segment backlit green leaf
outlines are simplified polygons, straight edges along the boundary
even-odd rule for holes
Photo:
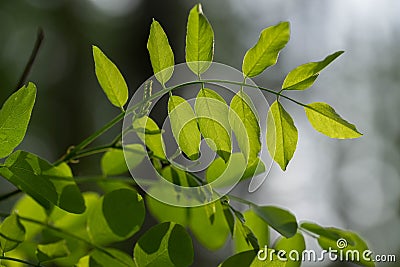
[[[153,227],[144,234],[141,237],[134,247],[134,259],[138,267],[146,266],[147,267],[157,267],[161,266],[166,267],[184,267],[189,266],[192,264],[194,256],[192,241],[189,235],[181,225],[170,222],[166,222]]]
[[[120,189],[108,193],[99,199],[93,208],[89,213],[88,217],[87,226],[91,239],[97,244],[105,244],[125,240],[129,238],[139,230],[144,220],[145,215],[145,211],[143,199],[136,191],[129,189]]]
[[[256,214],[265,221],[268,225],[274,229],[282,235],[289,238],[295,235],[298,227],[296,219],[294,215],[288,211],[274,206],[254,206],[253,209]]]
[[[302,254],[306,247],[305,241],[303,236],[301,233],[297,233],[297,234],[290,238],[280,237],[276,243],[274,247],[277,251],[284,251],[286,252],[285,256],[286,260],[287,258],[286,267],[300,267],[302,262]]]
[[[343,51],[339,51],[327,56],[324,60],[317,62],[312,62],[299,66],[290,72],[286,77],[283,83],[282,88],[284,90],[304,90],[312,86],[314,82],[317,78],[320,72],[332,62],[342,54],[345,52]]]
[[[98,81],[110,102],[115,106],[122,108],[126,103],[128,99],[128,88],[124,79],[122,75],[114,63],[97,47],[93,45],[93,54],[95,65],[95,70]]]
[[[251,99],[243,92],[238,92],[233,98],[230,104],[229,119],[231,127],[235,134],[239,146],[241,151],[245,156],[249,165],[258,159],[258,155],[261,149],[260,132],[260,127],[258,121],[258,117],[255,110],[252,109],[253,105]]]
[[[29,85],[23,87],[9,97],[0,111],[0,158],[3,158],[11,154],[14,149],[21,143],[25,135],[30,119],[36,96],[36,86],[32,83],[27,84]]]
[[[150,59],[154,74],[157,80],[163,85],[170,79],[173,73],[174,60],[174,56],[166,35],[159,22],[153,19],[150,30],[150,33],[147,45],[148,50],[150,55]]]
[[[160,222],[174,222],[184,226],[188,225],[189,213],[189,212],[188,208],[172,206],[159,201],[147,195],[146,196],[146,206],[152,215]]]
[[[196,117],[190,104],[184,99],[178,96],[170,96],[168,103],[168,110],[172,131],[175,138],[180,148],[186,155],[189,159],[194,160],[198,159],[200,146],[201,135],[197,124]]]
[[[0,228],[0,252],[1,250],[4,254],[5,253],[14,249],[21,243],[25,240],[25,229],[23,225],[21,223],[18,216],[16,214],[12,214],[9,216],[1,223]]]
[[[164,148],[164,143],[162,137],[161,131],[156,122],[149,117],[144,116],[140,118],[134,119],[133,123],[133,127],[141,141],[152,151],[154,156],[162,159],[166,159]]]
[[[214,33],[212,27],[203,13],[201,4],[196,4],[191,10],[189,14],[187,26],[186,45],[186,60],[189,68],[197,75],[199,75],[206,71],[209,67],[213,58],[214,48]]]
[[[0,167],[0,174],[20,189],[28,194],[41,204],[46,209],[50,209],[53,204],[71,213],[83,213],[85,210],[84,200],[72,176],[71,171],[67,165],[63,164],[59,166],[53,166],[46,161],[30,153],[21,151],[16,151],[6,161],[4,167]]]
[[[129,255],[119,250],[111,248],[106,248],[107,253],[104,253],[104,251],[95,250],[92,252],[90,254],[89,266],[92,267],[98,266],[105,267],[134,267],[136,266],[133,260],[132,256]]]
[[[201,89],[196,99],[195,106],[195,111],[198,118],[198,122],[201,133],[209,145],[225,162],[229,159],[231,151],[231,146],[230,127],[228,117],[229,109],[224,99],[216,92],[210,89]]]
[[[286,267],[286,262],[279,260],[276,255],[269,250],[261,254],[262,257],[272,255],[272,260],[269,256],[264,260],[258,259],[257,252],[258,251],[251,250],[245,251],[232,256],[219,265],[218,267],[239,267],[237,266],[244,267]]]
[[[141,163],[147,153],[142,145],[138,144],[131,144],[126,146],[125,146],[124,150],[120,149],[111,149],[102,156],[101,162],[101,166],[103,174],[107,176],[118,175],[128,172],[128,166],[126,162],[129,162],[129,168],[133,169]]]
[[[356,138],[360,137],[362,135],[356,128],[356,126],[348,122],[342,118],[336,112],[332,107],[325,103],[321,102],[314,102],[304,107],[307,117],[314,129],[323,134],[331,138],[345,139]]]
[[[277,63],[279,53],[285,46],[289,40],[290,36],[290,27],[289,22],[282,22],[278,24],[267,28],[262,31],[258,41],[255,46],[248,50],[244,57],[242,68],[242,70],[245,76],[250,78],[258,75],[264,71],[267,68]]]
[[[275,101],[271,106],[268,113],[267,124],[267,145],[269,152],[271,156],[280,166],[282,170],[286,170],[286,168],[294,153],[296,149],[298,138],[298,132],[291,117],[279,102]]]
[[[68,248],[65,240],[61,240],[61,241],[53,243],[47,244],[39,244],[36,251],[36,255],[40,263],[41,262],[45,262],[53,260],[59,258],[66,257],[70,255],[70,252]]]
[[[245,224],[254,234],[257,238],[259,247],[262,248],[269,245],[269,229],[268,224],[255,213],[250,209],[243,213],[245,220]],[[235,252],[237,253],[253,249],[253,247],[242,237],[244,236],[236,235],[234,236],[235,246]],[[236,222],[239,223],[241,222]]]
[[[215,209],[214,216],[213,220],[210,220],[210,215],[205,206],[190,208],[190,228],[198,241],[205,247],[211,250],[216,250],[220,248],[225,244],[230,232],[229,227],[226,221],[224,213],[220,202],[218,201],[213,204]]]

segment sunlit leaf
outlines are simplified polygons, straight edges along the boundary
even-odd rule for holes
[[[129,168],[133,169],[141,163],[145,156],[146,152],[143,146],[144,145],[136,144],[125,145],[124,150],[120,149],[111,149],[104,154],[101,160],[101,165],[102,171],[105,176],[119,175],[128,172],[128,167],[127,162],[129,162]]]
[[[279,53],[285,46],[289,40],[290,36],[290,26],[288,22],[282,22],[278,24],[267,28],[262,31],[258,41],[255,46],[248,50],[244,57],[242,68],[242,70],[245,76],[250,78],[258,75],[264,71],[267,68],[277,63]]]
[[[279,260],[276,255],[269,250],[262,253],[262,256],[267,255],[273,255],[272,260],[269,256],[264,260],[259,260],[257,255],[257,251],[250,250],[248,251],[241,252],[232,256],[219,265],[218,267],[239,267],[237,266],[244,267],[286,267],[286,262]]]
[[[99,199],[93,208],[89,213],[87,223],[87,227],[90,236],[93,241],[98,244],[106,244],[119,241],[126,240],[134,234],[140,229],[145,217],[145,211],[143,199],[136,191],[129,189],[120,189],[108,193]]]
[[[177,96],[170,96],[168,103],[168,111],[171,124],[172,131],[175,138],[180,148],[186,155],[189,159],[194,160],[198,159],[200,146],[201,135],[197,125],[196,117],[191,106],[186,100],[181,97]]]
[[[4,104],[0,111],[0,158],[3,158],[11,154],[14,149],[21,143],[25,135],[30,119],[36,96],[36,86],[32,83],[30,83],[26,86],[24,86],[16,92],[10,96]]]
[[[186,45],[186,61],[190,69],[197,75],[199,75],[206,71],[209,67],[213,58],[214,48],[214,33],[212,27],[203,13],[201,4],[196,4],[191,10],[189,14],[187,26]]]
[[[21,223],[18,216],[16,214],[12,214],[9,216],[1,223],[0,228],[0,250],[4,253],[5,253],[14,249],[21,243],[24,242],[25,238],[25,229],[23,225]]]
[[[304,90],[312,86],[321,71],[342,54],[345,52],[343,51],[339,51],[327,56],[324,60],[317,62],[312,62],[299,66],[290,72],[286,77],[283,83],[282,88],[284,90]]]
[[[248,95],[243,92],[238,92],[233,98],[230,104],[229,120],[231,127],[234,132],[240,148],[242,152],[245,156],[249,165],[258,159],[258,155],[261,149],[260,132],[260,127],[258,121],[258,117],[253,108],[253,104],[251,100]]]
[[[269,229],[268,224],[255,213],[250,209],[243,213],[245,221],[245,225],[252,231],[257,238],[259,247],[262,248],[269,245]],[[237,253],[253,249],[253,247],[240,235],[234,235],[235,247],[235,252]]]
[[[161,131],[156,122],[149,117],[143,116],[144,117],[134,119],[133,123],[133,127],[137,134],[139,138],[152,152],[154,156],[162,159],[166,159],[164,148],[164,143],[162,137]]]
[[[41,262],[45,262],[53,260],[59,258],[66,257],[70,255],[70,252],[68,248],[65,240],[61,240],[61,241],[53,243],[47,244],[39,244],[37,248],[36,255],[40,263]]]
[[[188,208],[182,207],[178,207],[166,204],[151,197],[146,194],[146,206],[152,215],[160,222],[174,222],[184,226],[188,225],[189,213]]]
[[[230,127],[228,117],[229,109],[224,99],[216,92],[210,89],[201,89],[197,96],[195,104],[195,111],[198,118],[198,122],[201,133],[206,140],[211,149],[217,152],[218,155],[226,161],[229,159],[231,151],[231,146]]]
[[[166,35],[159,22],[153,19],[150,30],[150,34],[148,39],[147,48],[149,52],[151,64],[156,78],[163,86],[171,77],[173,72],[174,60],[174,56]]]
[[[294,215],[288,211],[274,206],[254,206],[253,209],[256,214],[265,221],[268,225],[274,229],[282,235],[289,238],[296,234],[298,226],[296,219]]]
[[[281,237],[278,239],[274,247],[277,251],[284,251],[286,252],[285,256],[286,260],[287,258],[286,267],[300,267],[302,263],[302,254],[306,247],[305,241],[303,235],[300,233],[296,233],[293,237],[289,238]]]
[[[336,112],[332,107],[325,103],[321,102],[314,102],[304,107],[307,117],[314,129],[323,134],[331,138],[345,139],[356,138],[360,137],[362,135],[356,128],[356,126],[348,122],[341,117]]]
[[[298,138],[298,132],[293,120],[289,114],[277,100],[271,106],[268,113],[267,124],[267,145],[269,152],[271,156],[280,166],[282,170],[286,170],[286,168],[294,153],[296,149]]]
[[[41,204],[46,209],[50,209],[53,204],[71,213],[82,213],[86,210],[82,195],[73,178],[68,165],[64,164],[57,166],[53,166],[46,161],[30,153],[21,151],[16,151],[5,161],[5,167],[0,167],[0,174],[20,189],[28,194]]]
[[[134,250],[134,260],[138,266],[143,266],[154,267],[158,266],[169,267],[184,267],[189,266],[192,264],[194,256],[192,241],[189,235],[181,225],[170,222],[166,222],[155,226],[142,235],[138,242],[136,244]]]
[[[95,63],[95,70],[98,81],[104,92],[111,103],[115,106],[122,108],[126,103],[128,99],[128,88],[124,79],[122,75],[114,63],[97,47],[93,45],[93,55]]]

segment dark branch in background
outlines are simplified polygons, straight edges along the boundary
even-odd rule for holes
[[[28,62],[27,63],[23,73],[20,78],[15,90],[16,91],[22,87],[26,81],[27,78],[31,70],[39,51],[45,36],[43,30],[40,26],[37,33],[36,41],[30,57]]]

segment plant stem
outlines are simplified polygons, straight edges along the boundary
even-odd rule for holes
[[[2,256],[0,256],[0,260],[2,260],[16,262],[25,264],[29,266],[38,267],[43,267],[45,266],[38,264],[40,263],[36,264],[32,263],[24,260],[10,257]]]

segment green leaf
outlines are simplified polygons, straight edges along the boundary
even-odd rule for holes
[[[178,96],[170,96],[168,103],[168,110],[172,131],[175,138],[180,148],[186,155],[189,159],[194,160],[198,159],[199,155],[200,143],[201,139],[201,135],[197,125],[196,117],[190,104],[184,99]]]
[[[149,117],[145,116],[139,118],[135,118],[133,122],[133,127],[137,134],[140,140],[152,151],[154,156],[162,159],[166,159],[164,146],[165,147],[162,137],[161,131],[156,122]]]
[[[296,219],[294,215],[288,211],[274,206],[263,206],[261,207],[257,206],[253,206],[254,212],[261,218],[270,226],[282,235],[289,238],[295,235],[298,227]]]
[[[70,255],[70,252],[68,248],[65,240],[61,240],[61,241],[53,243],[47,244],[39,244],[37,248],[36,255],[40,263],[41,262],[45,262],[53,260],[59,258],[66,257]]]
[[[279,53],[285,46],[289,40],[290,36],[290,26],[289,22],[282,22],[278,24],[267,28],[262,31],[258,41],[255,46],[248,50],[244,57],[242,68],[242,70],[245,76],[250,78],[258,75],[264,71],[267,68],[277,63]]]
[[[301,233],[297,233],[292,237],[290,238],[280,237],[276,243],[275,248],[278,251],[285,251],[285,258],[287,259],[286,266],[287,267],[300,267],[302,262],[302,258],[303,252],[306,248],[305,240],[302,234]]]
[[[29,85],[23,87],[9,97],[0,111],[0,158],[3,158],[11,154],[14,149],[21,143],[25,136],[30,119],[36,96],[36,86],[32,83],[27,84]]]
[[[368,256],[363,253],[370,251],[365,241],[357,234],[353,232],[340,229],[332,227],[322,227],[316,224],[310,223],[302,223],[301,226],[303,228],[318,235],[318,242],[321,247],[326,250],[335,250],[339,253],[343,255],[347,255],[349,260],[361,266],[374,267],[375,265],[372,259],[372,251]],[[359,258],[357,258],[354,252],[357,251]],[[351,257],[355,256],[354,258]]]
[[[233,98],[230,104],[229,116],[229,120],[231,127],[235,134],[239,147],[241,151],[245,156],[247,162],[250,166],[258,159],[258,155],[261,149],[260,132],[260,127],[258,121],[259,121],[254,109],[253,108],[253,104],[250,98],[243,92],[238,92]]]
[[[234,234],[235,226],[235,218],[229,206],[229,203],[224,204],[221,200],[224,215],[225,217],[225,219],[229,227],[230,233],[233,237]]]
[[[259,247],[262,248],[269,245],[269,228],[268,224],[255,213],[251,210],[247,210],[247,211],[243,213],[245,220],[245,224],[254,234],[257,238]],[[237,253],[253,249],[253,248],[243,237],[239,235],[234,235],[235,247],[235,252]]]
[[[188,208],[182,207],[178,207],[166,204],[155,199],[147,195],[146,196],[146,206],[152,215],[160,222],[174,222],[184,226],[188,225],[189,213]]]
[[[108,252],[107,254],[102,251],[96,250],[90,253],[90,255],[89,266],[116,267],[134,267],[136,266],[131,256],[119,250],[111,248],[107,248],[106,251]]]
[[[138,144],[132,144],[125,146],[124,150],[120,149],[111,149],[103,155],[101,161],[101,165],[102,171],[105,176],[119,175],[128,172],[129,168],[133,169],[141,163],[147,153],[142,145]],[[129,166],[128,166],[126,162],[129,162]],[[123,154],[125,149],[125,155]]]
[[[214,205],[215,211],[213,220],[210,220],[210,214],[207,210],[207,207],[205,206],[190,208],[190,228],[196,238],[202,245],[208,249],[212,250],[216,250],[220,248],[225,244],[230,232],[230,230],[225,218],[225,216],[220,202],[218,200]],[[211,206],[213,203],[207,205]]]
[[[271,156],[280,166],[282,170],[286,170],[286,168],[294,153],[296,149],[298,138],[298,132],[293,120],[289,114],[277,100],[271,106],[268,113],[267,122],[267,145],[269,152]]]
[[[211,149],[213,149],[226,162],[228,161],[231,153],[231,144],[230,129],[228,117],[229,109],[224,99],[216,92],[210,89],[201,89],[197,96],[195,104],[195,111],[198,118],[198,122],[201,133],[206,140]]]
[[[265,252],[268,256],[271,255],[274,257],[272,259],[269,257],[264,260],[259,260],[257,255],[257,251],[251,250],[247,251],[245,251],[232,256],[219,265],[218,267],[239,267],[237,266],[244,267],[286,267],[286,262],[280,261],[275,254],[274,254],[269,250]]]
[[[244,247],[246,248],[240,251],[246,251],[252,249],[257,250],[260,248],[259,243],[257,238],[253,232],[248,226],[243,223],[239,221],[235,225],[234,233],[233,238],[235,241],[235,251],[237,248],[236,244],[239,243]]]
[[[21,243],[25,240],[25,229],[23,225],[21,223],[17,214],[12,214],[6,218],[2,223],[0,226],[0,250],[4,253],[8,252],[14,249]]]
[[[148,41],[147,46],[150,56],[151,64],[156,78],[163,86],[170,79],[173,73],[174,60],[174,56],[166,35],[159,22],[153,19],[150,30],[150,33]]]
[[[213,58],[214,48],[214,33],[212,28],[209,22],[203,13],[201,4],[196,4],[191,10],[189,14],[187,25],[186,46],[186,59],[188,67],[197,75],[204,73],[209,67],[211,63]]]
[[[145,211],[143,199],[136,191],[129,189],[120,189],[108,193],[99,199],[93,208],[88,214],[87,227],[91,239],[97,244],[107,244],[128,239],[140,229],[145,217]]]
[[[141,237],[134,247],[134,257],[135,261],[138,266],[155,267],[161,266],[166,267],[185,267],[191,265],[194,257],[193,246],[190,236],[181,225],[170,222],[166,222],[153,227],[144,234]]]
[[[312,86],[314,82],[317,78],[320,72],[325,68],[332,62],[342,54],[345,52],[343,51],[339,51],[327,56],[324,60],[317,62],[313,62],[307,63],[297,67],[288,74],[285,79],[282,86],[282,90],[304,90]]]
[[[104,92],[109,100],[114,106],[122,108],[126,103],[128,99],[128,88],[126,83],[122,75],[114,63],[97,47],[93,45],[93,54],[95,65],[95,70],[98,81]]]
[[[325,103],[321,102],[314,102],[304,107],[305,111],[307,117],[314,129],[323,134],[331,138],[345,139],[356,138],[360,137],[362,135],[356,128],[356,126],[348,122],[341,117],[336,112],[332,107]]]
[[[4,167],[0,167],[0,174],[20,189],[28,194],[36,200],[46,209],[50,209],[55,205],[71,213],[83,213],[85,209],[84,199],[72,176],[71,171],[67,165],[63,164],[59,166],[52,166],[51,164],[35,155],[21,151],[16,151],[6,161]]]

